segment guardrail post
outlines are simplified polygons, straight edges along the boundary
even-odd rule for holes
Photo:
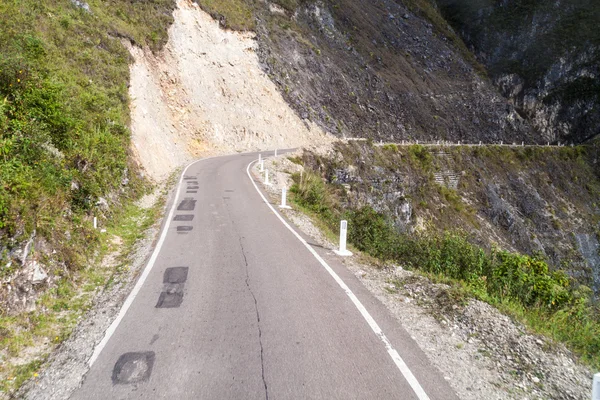
[[[600,373],[598,373],[594,375],[592,391],[592,400],[600,400]]]
[[[291,207],[287,205],[287,201],[286,197],[287,195],[287,191],[285,187],[282,188],[281,203],[279,207],[279,208],[286,209],[291,209]]]
[[[342,220],[340,224],[340,239],[339,250],[334,250],[334,251],[337,255],[344,256],[351,256],[352,254],[351,252],[346,249],[347,233],[347,222],[346,220]]]

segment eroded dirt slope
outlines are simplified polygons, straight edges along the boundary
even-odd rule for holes
[[[252,33],[242,33],[220,29],[218,23],[195,4],[185,0],[179,0],[174,15],[174,22],[169,31],[169,40],[165,48],[158,54],[130,46],[130,50],[135,60],[131,67],[132,146],[137,160],[154,180],[164,179],[175,167],[197,157],[243,151],[289,147],[328,142],[330,137],[314,124],[302,119],[288,106],[275,85],[261,69],[256,52],[257,44]]]

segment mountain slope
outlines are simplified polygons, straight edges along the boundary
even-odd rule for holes
[[[261,59],[267,72],[302,118],[311,119],[338,136],[366,137],[378,140],[438,140],[534,142],[538,139],[531,133],[528,126],[485,78],[480,77],[472,65],[465,60],[465,53],[436,25],[410,11],[406,6],[394,1],[359,2],[350,0],[311,2],[282,1],[274,3],[248,3],[238,0],[231,0],[219,3],[200,0],[199,4],[222,21],[223,25],[235,28],[254,28],[257,32]],[[254,12],[257,21],[249,27],[240,16]],[[245,12],[232,12],[241,9]]]
[[[494,82],[503,94],[508,97],[522,116],[529,120],[540,136],[550,141],[564,141],[580,143],[600,133],[600,29],[600,4],[593,0],[563,0],[551,2],[540,0],[512,0],[500,2],[489,0],[438,0],[442,12],[474,50],[477,56],[487,67]]]

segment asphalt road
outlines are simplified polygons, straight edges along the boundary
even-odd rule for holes
[[[313,248],[344,282],[372,317],[415,378],[411,386],[382,340],[339,284],[293,233],[280,221],[260,196],[246,172],[247,165],[257,157],[256,153],[203,160],[194,164],[185,172],[172,213],[150,270],[127,311],[93,363],[80,388],[72,394],[73,399],[346,399],[425,399],[415,393],[415,381],[429,399],[456,399],[454,392],[402,327],[342,264],[333,252],[317,247]]]

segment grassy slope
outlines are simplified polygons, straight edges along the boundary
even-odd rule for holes
[[[139,44],[157,48],[166,41],[166,29],[171,22],[172,0],[155,0],[146,2],[122,1],[89,1],[90,12],[75,6],[68,0],[59,1],[7,0],[0,3],[0,18],[3,22],[0,37],[0,247],[4,249],[3,258],[14,243],[27,237],[34,231],[57,247],[61,254],[56,258],[74,268],[83,263],[78,251],[88,247],[89,236],[93,236],[88,219],[99,197],[121,194],[133,195],[140,184],[128,158],[129,138],[128,82],[130,57],[119,39],[125,37]],[[126,177],[131,183],[124,189],[121,182]],[[0,274],[11,272],[3,269]]]
[[[79,317],[89,306],[96,289],[103,286],[116,270],[99,268],[96,263],[105,253],[116,250],[92,228],[91,217],[96,214],[108,232],[105,237],[120,236],[128,250],[143,228],[156,219],[160,210],[142,211],[130,203],[145,190],[146,185],[138,176],[128,154],[130,144],[128,87],[130,57],[121,39],[157,50],[165,43],[175,4],[174,0],[152,0],[140,2],[132,0],[88,0],[89,11],[76,6],[69,0],[5,0],[0,3],[0,181],[0,278],[10,277],[21,265],[11,257],[11,251],[35,232],[37,243],[43,243],[46,251],[34,247],[30,256],[41,261],[56,283],[37,300],[36,310],[19,314],[9,314],[0,308],[0,398],[14,391],[40,367],[45,353],[67,336]],[[96,205],[99,197],[108,198],[111,208],[102,210]],[[126,266],[126,257],[115,264],[117,270]]]

